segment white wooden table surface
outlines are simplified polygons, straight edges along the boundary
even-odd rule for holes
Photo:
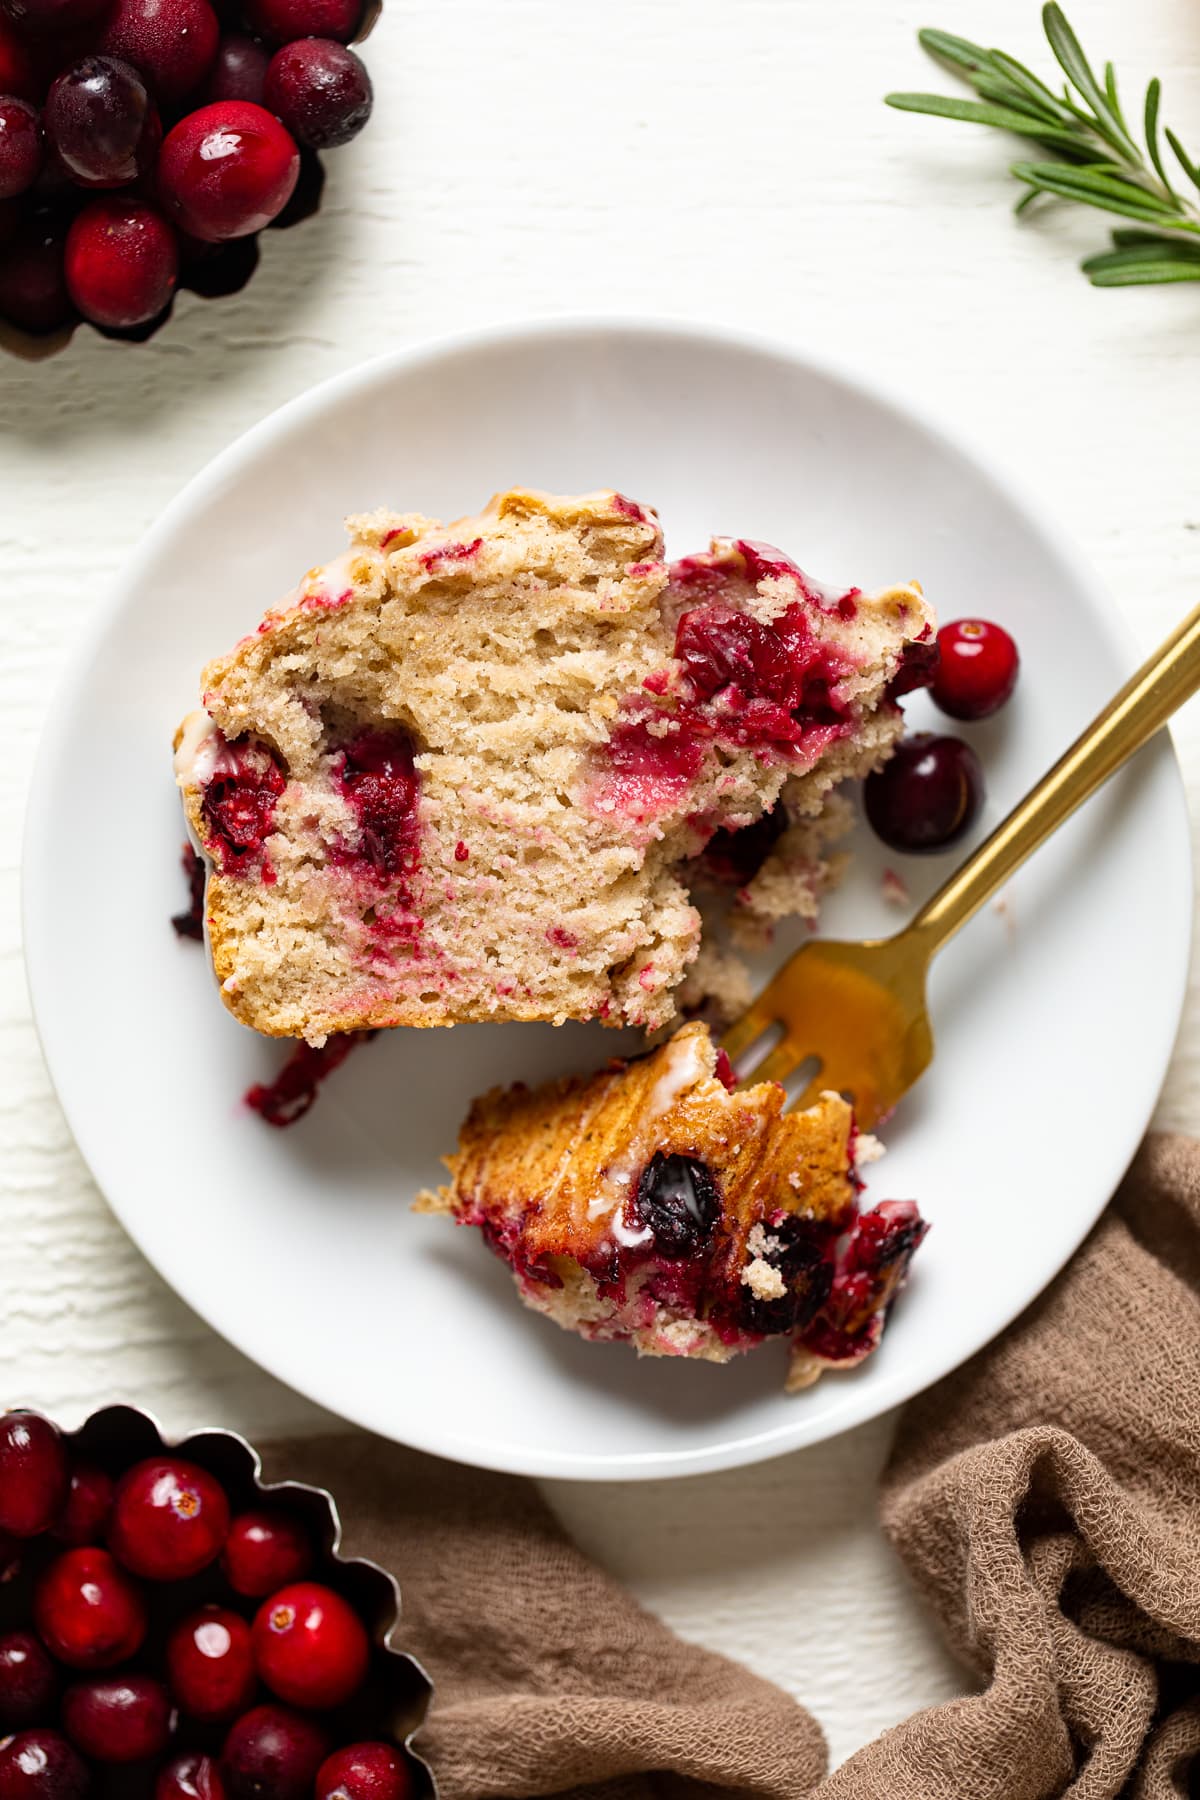
[[[180,484],[235,435],[302,388],[380,350],[453,327],[568,310],[651,311],[749,325],[823,346],[918,392],[1041,490],[1118,596],[1146,648],[1196,599],[1200,572],[1200,288],[1093,292],[1072,264],[1106,232],[1100,214],[1013,223],[1004,144],[987,133],[891,113],[879,101],[889,87],[951,86],[917,51],[915,28],[935,23],[1046,64],[1034,0],[605,0],[390,0],[366,51],[377,92],[376,118],[358,143],[330,157],[325,207],[313,222],[266,240],[263,268],[242,296],[214,304],[184,298],[168,331],[133,350],[82,331],[67,354],[38,366],[0,365],[0,1401],[41,1403],[68,1422],[110,1397],[136,1398],[177,1427],[220,1421],[257,1434],[322,1424],[321,1414],[242,1359],[171,1295],[114,1223],[74,1149],[50,1087],[31,1024],[20,951],[18,862],[27,772],[65,653],[131,546]],[[641,1487],[553,1485],[551,1499],[585,1545],[685,1633],[740,1657],[803,1696],[824,1724],[836,1759],[915,1707],[955,1692],[958,1678],[875,1528],[874,1483],[891,1431],[886,1419],[827,1445],[740,1473]],[[1129,86],[1163,75],[1166,118],[1200,151],[1200,13],[1193,0],[1072,0],[1073,22],[1096,57],[1112,56]],[[1200,995],[1194,991],[1158,1119],[1200,1128]],[[1200,718],[1193,709],[1176,733],[1194,804],[1200,800]],[[110,872],[77,870],[81,929],[91,886]],[[121,796],[98,794],[119,841]]]

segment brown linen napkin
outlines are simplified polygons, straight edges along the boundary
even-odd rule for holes
[[[1006,1335],[905,1410],[882,1491],[883,1524],[978,1690],[909,1718],[826,1777],[824,1739],[811,1717],[784,1693],[715,1654],[680,1641],[571,1545],[528,1483],[444,1464],[363,1436],[274,1446],[267,1471],[321,1481],[335,1490],[346,1524],[346,1548],[385,1562],[403,1583],[405,1639],[433,1674],[438,1699],[420,1745],[436,1769],[444,1800],[583,1793],[596,1800],[715,1800],[716,1795],[821,1800],[1116,1800],[1167,1800],[1189,1794],[1189,1769],[1200,1764],[1200,1142],[1161,1137],[1148,1140],[1106,1215],[1063,1275]]]

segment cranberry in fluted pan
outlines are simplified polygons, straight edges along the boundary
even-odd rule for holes
[[[256,1616],[253,1629],[254,1652],[260,1675],[276,1695],[293,1705],[321,1709],[335,1707],[350,1697],[365,1677],[369,1661],[369,1646],[366,1632],[359,1617],[342,1597],[325,1585],[309,1581],[290,1584],[265,1601]]]
[[[37,1724],[52,1716],[58,1688],[58,1678],[46,1649],[30,1631],[17,1630],[0,1635],[0,1735]]]
[[[286,1706],[266,1704],[253,1708],[234,1723],[226,1739],[221,1760],[221,1775],[230,1794],[237,1800],[310,1800],[314,1778],[331,1749],[328,1734],[317,1721]]]
[[[218,1765],[214,1758],[197,1752],[186,1752],[174,1758],[161,1769],[155,1783],[154,1800],[226,1800],[226,1793]]]
[[[410,1800],[413,1784],[408,1766],[393,1746],[382,1742],[363,1742],[348,1746],[333,1753],[322,1765],[316,1777],[315,1800]]]
[[[134,1655],[141,1645],[147,1630],[146,1607],[139,1587],[106,1549],[88,1546],[62,1552],[42,1573],[34,1593],[34,1618],[39,1634],[53,1655],[72,1669],[110,1668]]]
[[[71,1686],[63,1697],[62,1718],[66,1732],[78,1749],[95,1761],[108,1764],[140,1763],[161,1754],[169,1743],[173,1722],[170,1698],[164,1685],[149,1675],[130,1673],[93,1677]]]
[[[233,1519],[222,1557],[222,1568],[233,1589],[243,1596],[262,1599],[287,1584],[299,1580],[308,1573],[312,1562],[311,1543],[303,1527],[289,1514],[275,1509],[260,1509],[239,1514]]]
[[[40,1728],[22,1732],[0,1743],[0,1800],[84,1800],[92,1781],[88,1768],[65,1737],[56,1730]]]
[[[225,1608],[210,1604],[177,1623],[167,1642],[168,1675],[173,1696],[184,1712],[203,1722],[228,1721],[250,1705],[257,1683],[250,1628],[243,1617]]]
[[[79,1463],[72,1467],[66,1502],[53,1527],[53,1535],[65,1544],[75,1547],[101,1544],[105,1538],[112,1508],[114,1485],[110,1476],[93,1464]]]
[[[68,1466],[65,1448],[57,1427],[37,1413],[15,1410],[0,1417],[0,1531],[19,1538],[33,1536],[49,1528],[65,1500],[68,1484]]]
[[[127,1471],[117,1485],[108,1545],[126,1568],[150,1580],[181,1580],[197,1573],[219,1556],[229,1530],[229,1505],[223,1490],[215,1479],[198,1465],[176,1457],[149,1458]]]

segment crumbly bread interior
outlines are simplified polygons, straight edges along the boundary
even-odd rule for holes
[[[349,520],[350,550],[310,575],[231,652],[205,669],[202,709],[185,720],[176,738],[176,767],[190,828],[210,864],[205,907],[208,940],[223,1000],[239,1020],[261,1032],[322,1042],[329,1033],[397,1025],[446,1025],[461,1020],[588,1020],[659,1027],[674,1014],[674,994],[700,943],[700,917],[688,894],[689,864],[716,830],[749,825],[781,797],[796,820],[818,816],[832,787],[884,759],[900,723],[885,694],[907,645],[929,634],[929,613],[915,585],[837,606],[788,562],[728,539],[669,571],[655,514],[612,491],[563,498],[520,489],[498,495],[481,515],[452,524],[382,511]],[[765,743],[729,712],[727,694],[705,695],[702,707],[675,651],[682,614],[711,607],[719,589],[720,607],[768,623],[803,604],[813,655],[831,662],[838,711],[800,743]],[[765,869],[759,914],[777,916],[784,888]]]
[[[444,1213],[480,1229],[489,1245],[509,1262],[524,1303],[585,1338],[628,1340],[641,1354],[724,1361],[774,1335],[791,1340],[791,1387],[807,1386],[825,1367],[857,1363],[877,1345],[885,1314],[925,1228],[910,1202],[892,1203],[860,1217],[857,1165],[878,1155],[876,1140],[858,1137],[849,1104],[831,1092],[803,1112],[786,1112],[783,1088],[773,1082],[729,1090],[706,1026],[694,1021],[649,1055],[590,1076],[565,1077],[531,1091],[521,1085],[491,1091],[474,1102],[448,1166],[451,1183],[418,1199],[418,1211]],[[871,1257],[854,1259],[855,1242],[871,1244]]]

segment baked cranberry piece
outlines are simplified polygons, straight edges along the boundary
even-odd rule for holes
[[[720,1196],[708,1165],[697,1159],[657,1152],[641,1175],[633,1207],[636,1224],[652,1231],[656,1251],[664,1258],[674,1260],[698,1254],[706,1247],[721,1210]]]
[[[0,199],[8,199],[23,193],[31,187],[41,169],[43,155],[41,135],[37,113],[27,101],[11,96],[0,96]]]
[[[709,840],[704,849],[702,858],[705,869],[717,880],[735,887],[743,887],[753,880],[788,825],[786,808],[778,803],[772,811],[764,814],[750,825],[739,830],[720,828]]]
[[[34,1536],[48,1529],[61,1509],[68,1487],[68,1462],[62,1438],[56,1426],[39,1414],[18,1410],[0,1416],[0,1530],[18,1538]]]
[[[281,47],[272,59],[265,78],[264,103],[301,144],[317,150],[344,145],[357,135],[369,120],[373,103],[373,89],[365,66],[354,52],[333,39],[304,38]]]
[[[254,1697],[257,1682],[250,1628],[245,1619],[229,1610],[212,1604],[184,1618],[173,1629],[167,1642],[167,1666],[170,1689],[182,1710],[203,1723],[226,1722],[247,1708]]]
[[[68,291],[79,312],[92,323],[107,329],[131,329],[158,317],[168,305],[177,283],[179,261],[177,241],[173,229],[155,208],[121,193],[91,202],[73,221],[66,240],[65,269]]]
[[[763,1258],[779,1272],[787,1292],[772,1299],[763,1299],[745,1285],[740,1288],[739,1322],[746,1329],[766,1336],[797,1331],[808,1324],[828,1298],[835,1273],[829,1252],[832,1247],[829,1235],[810,1221],[791,1213],[764,1227]]]
[[[0,1800],[82,1800],[89,1790],[91,1778],[88,1769],[66,1738],[57,1730],[38,1728],[19,1733],[0,1744]]]
[[[103,54],[124,58],[142,73],[161,102],[172,106],[197,88],[206,75],[216,53],[219,35],[218,20],[208,0],[115,0],[97,47]]]
[[[793,675],[786,649],[774,630],[749,614],[716,604],[685,613],[677,625],[675,655],[683,664],[694,691],[706,699],[731,686],[748,695],[763,695],[786,705],[793,703]]]
[[[101,1468],[81,1462],[72,1468],[66,1502],[53,1527],[53,1536],[70,1547],[102,1544],[105,1538],[112,1507],[114,1485],[112,1480]]]
[[[162,1754],[169,1742],[174,1722],[170,1698],[163,1684],[147,1674],[129,1673],[120,1675],[91,1677],[68,1688],[63,1698],[62,1721],[69,1739],[87,1756],[103,1764],[139,1763]]]
[[[217,1762],[212,1757],[196,1752],[186,1752],[170,1761],[160,1770],[155,1783],[154,1800],[226,1800],[225,1788]]]
[[[305,1581],[288,1585],[266,1600],[255,1617],[253,1632],[255,1658],[260,1676],[278,1697],[296,1706],[324,1709],[341,1705],[362,1683],[369,1664],[369,1644],[364,1625],[349,1604],[333,1590],[320,1583]]]
[[[42,1640],[57,1659],[74,1669],[108,1668],[134,1655],[145,1637],[147,1625],[146,1607],[139,1587],[106,1549],[87,1546],[63,1552],[43,1570],[34,1593],[34,1621]]]
[[[58,1677],[46,1649],[30,1631],[16,1630],[0,1636],[0,1734],[22,1730],[53,1716],[58,1687]]]
[[[887,694],[890,699],[895,700],[932,684],[940,659],[940,652],[936,637],[925,641],[911,642],[903,647],[896,672],[888,685]]]
[[[357,815],[361,836],[360,855],[382,881],[412,871],[416,860],[418,831],[416,813],[420,783],[415,767],[411,740],[402,732],[368,731],[359,734],[346,748],[338,783]]]
[[[169,1456],[144,1460],[125,1473],[117,1485],[108,1542],[115,1556],[134,1573],[153,1580],[181,1580],[196,1574],[219,1556],[228,1533],[230,1516],[227,1497],[216,1479],[194,1463]]]
[[[296,186],[300,168],[299,148],[281,124],[264,108],[248,102],[226,101],[202,107],[180,120],[164,139],[159,164],[159,191],[169,213],[181,229],[202,240],[215,242],[240,237],[264,228],[282,211]]]
[[[204,87],[203,96],[205,104],[231,100],[263,104],[264,84],[270,58],[268,52],[245,33],[233,32],[222,37]]]
[[[893,849],[911,852],[933,852],[957,842],[975,821],[982,803],[984,788],[982,769],[974,752],[961,738],[920,732],[901,741],[888,764],[868,777],[864,785],[864,804],[868,820],[878,836]]]
[[[40,336],[54,332],[77,316],[66,287],[64,265],[65,223],[48,214],[40,213],[23,222],[0,258],[0,316],[24,331]]]
[[[367,1741],[350,1745],[336,1751],[323,1763],[316,1777],[315,1800],[411,1800],[413,1784],[410,1768],[394,1745],[379,1741]]]
[[[316,37],[348,42],[354,37],[362,16],[362,0],[246,0],[245,15],[249,26],[258,35],[279,45],[301,38]]]
[[[931,683],[931,696],[940,709],[959,720],[977,720],[989,717],[1005,705],[1014,691],[1019,671],[1019,657],[1016,644],[1007,631],[990,621],[972,618],[949,622],[938,631],[939,665]]]
[[[48,140],[74,182],[93,187],[119,187],[135,180],[159,143],[158,118],[142,75],[131,65],[115,57],[87,56],[59,73],[51,84],[45,103],[43,121]]]
[[[266,1703],[250,1710],[234,1723],[226,1737],[220,1764],[223,1781],[234,1800],[311,1800],[312,1786],[317,1772],[330,1752],[330,1739],[324,1728],[316,1721],[289,1708]]]
[[[293,1516],[279,1509],[260,1509],[239,1514],[233,1519],[222,1556],[222,1568],[232,1588],[241,1596],[262,1599],[287,1584],[298,1581],[308,1573],[312,1563],[312,1547],[306,1530]]]

